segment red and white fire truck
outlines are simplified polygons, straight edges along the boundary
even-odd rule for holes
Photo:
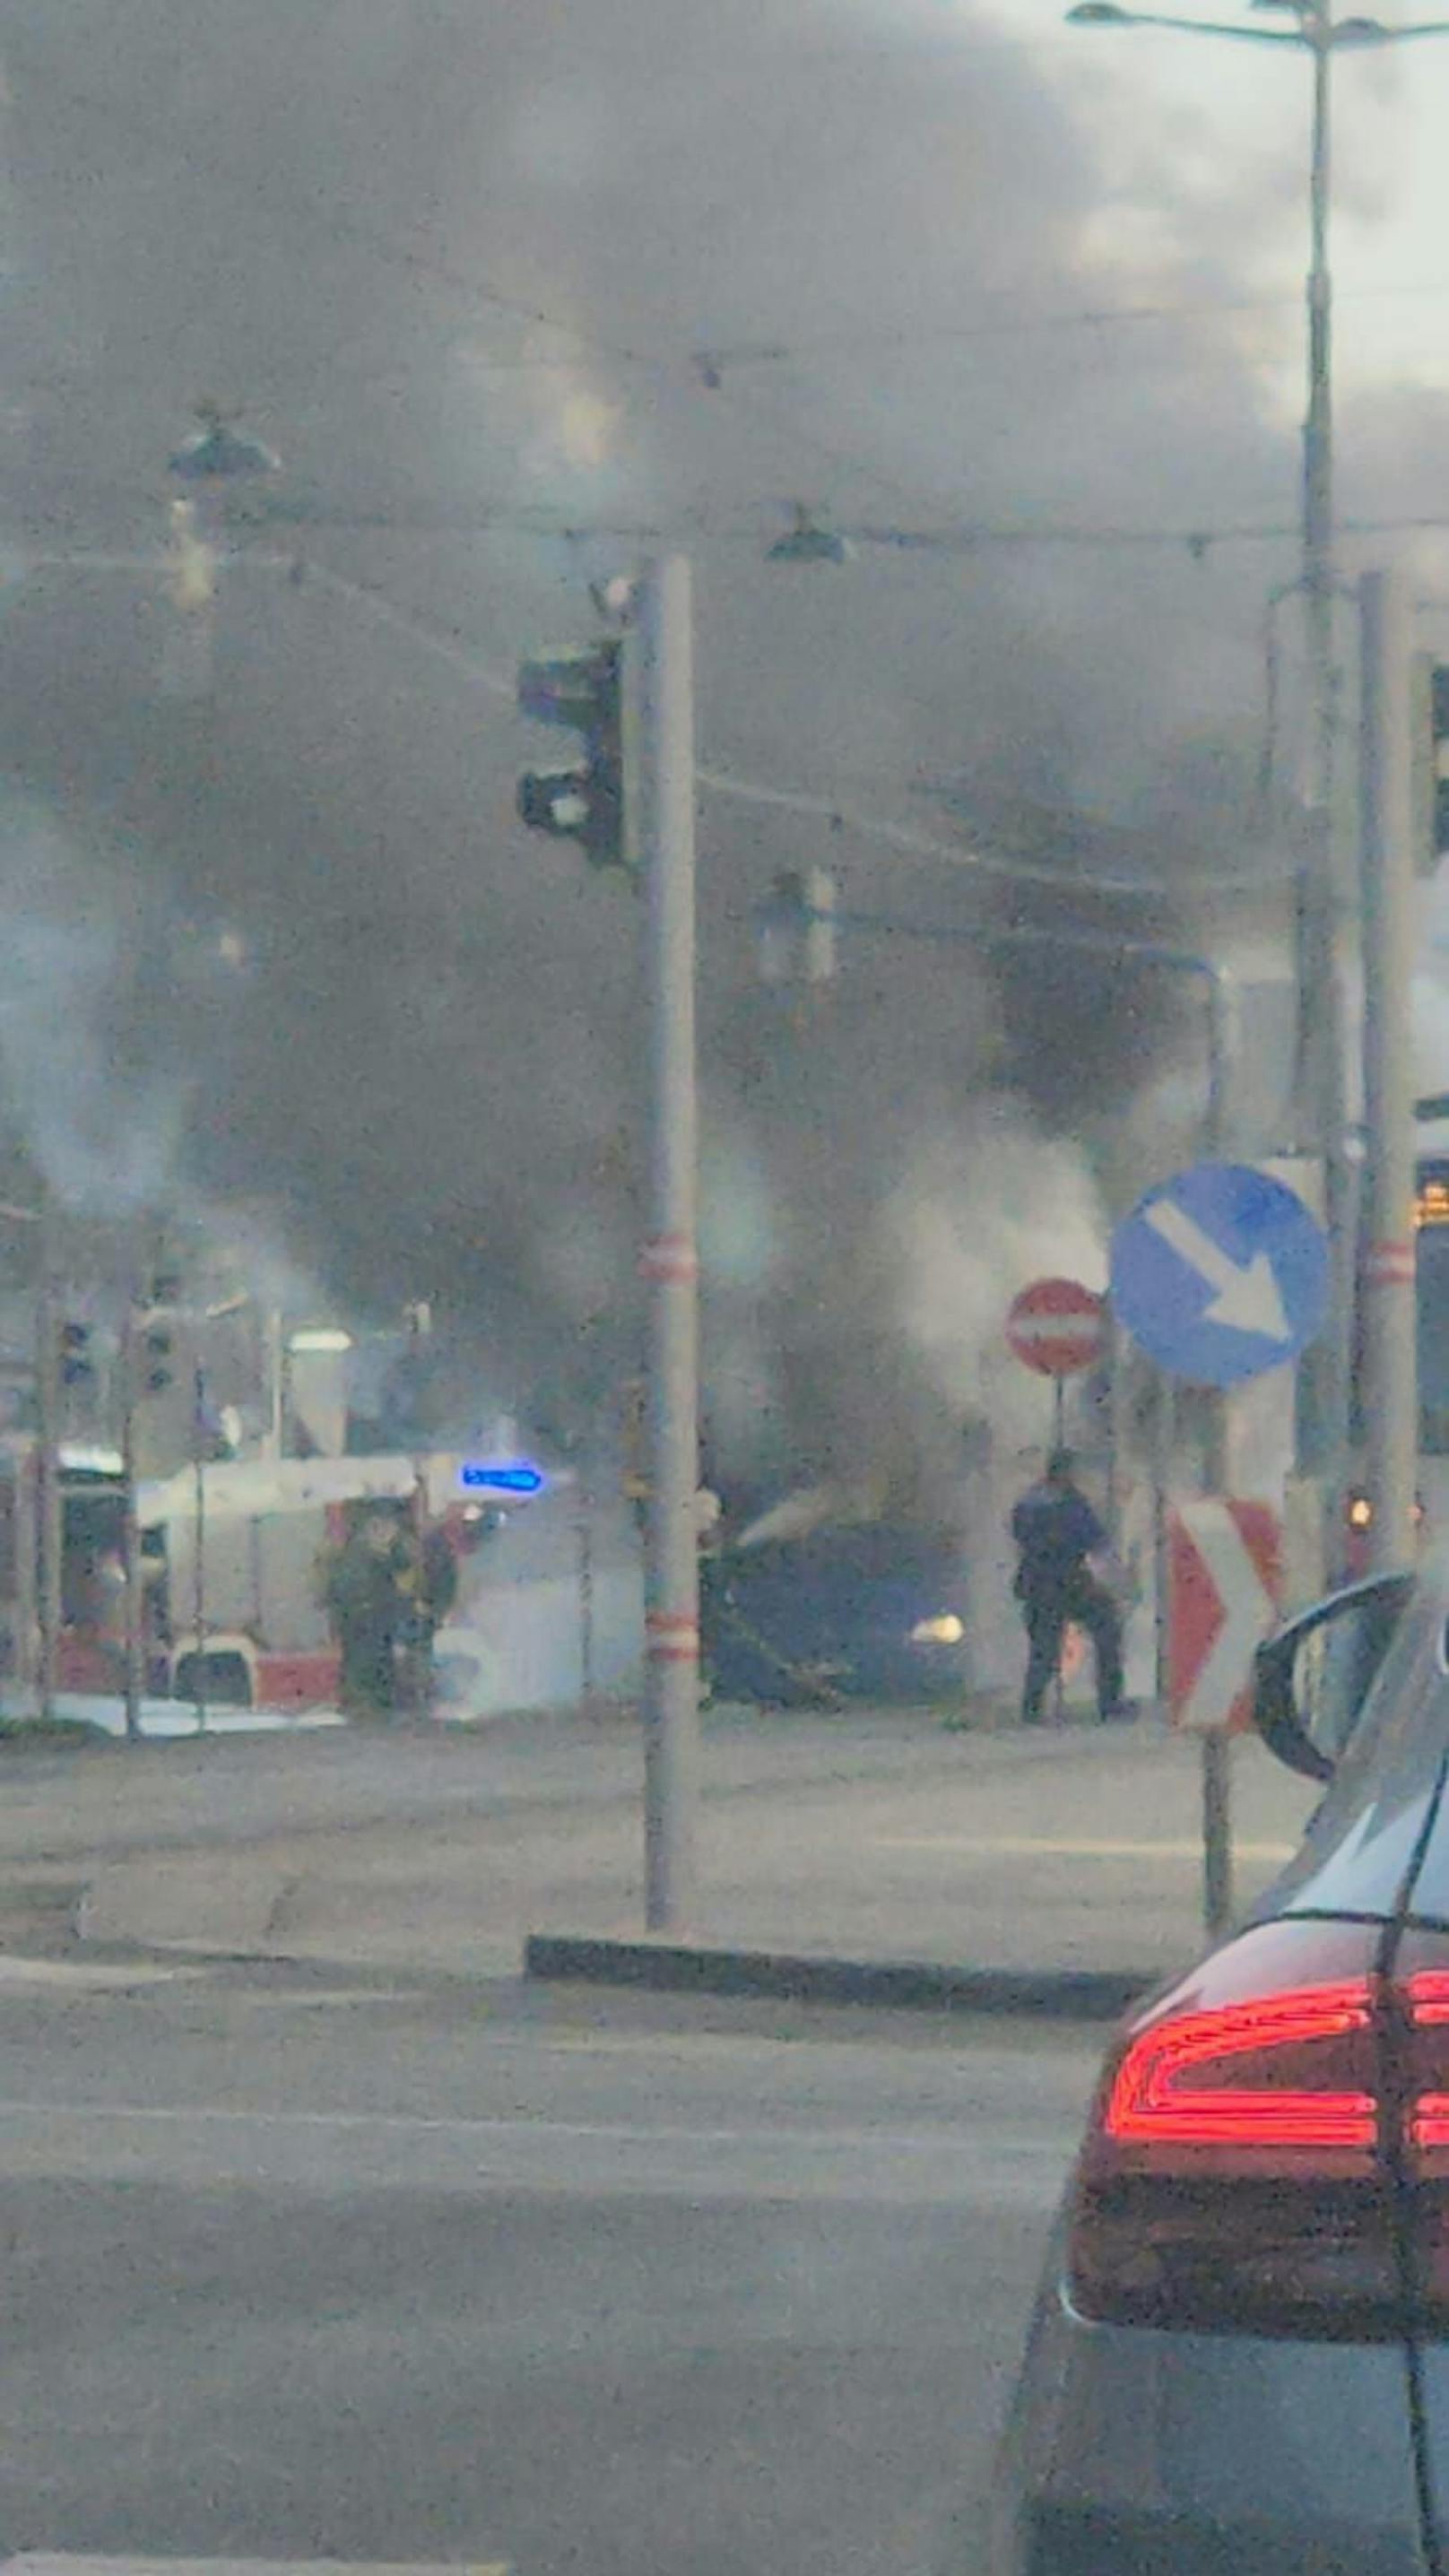
[[[391,1511],[402,1521],[444,1531],[460,1558],[470,1552],[492,1524],[489,1504],[464,1484],[465,1459],[449,1453],[418,1458],[395,1456],[230,1461],[185,1469],[137,1487],[148,1690],[153,1696],[202,1697],[211,1705],[292,1711],[335,1705],[339,1663],[317,1581],[323,1550],[344,1542],[359,1516]],[[122,1687],[125,1660],[124,1485],[118,1460],[105,1451],[62,1450],[62,1618],[58,1678],[63,1691],[112,1694]],[[16,1531],[35,1526],[24,1490],[34,1474],[33,1450],[12,1443],[7,1472],[0,1467],[0,1578],[10,1607],[11,1669],[16,1669],[14,1641],[34,1604]]]

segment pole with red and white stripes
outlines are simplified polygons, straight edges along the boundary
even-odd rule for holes
[[[1411,1004],[1415,933],[1413,816],[1412,603],[1401,575],[1381,570],[1364,576],[1360,589],[1363,687],[1363,1040],[1366,1147],[1364,1252],[1361,1278],[1364,1382],[1361,1388],[1370,1570],[1393,1571],[1410,1564],[1413,1555],[1418,1421],[1414,1221],[1415,1153]]]
[[[698,1419],[695,819],[691,586],[688,560],[674,555],[645,572],[637,587],[630,645],[636,655],[638,844],[647,906],[646,979],[649,1029],[650,1233],[640,1265],[650,1288],[648,1403],[649,1498],[646,1564],[646,1649],[644,1702],[646,1926],[652,1931],[678,1932],[688,1923],[695,1890],[695,1832],[699,1795]]]

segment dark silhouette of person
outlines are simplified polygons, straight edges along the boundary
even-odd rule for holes
[[[324,1596],[341,1651],[340,1691],[343,1713],[353,1717],[389,1717],[396,1711],[398,1700],[397,1652],[410,1606],[406,1582],[408,1551],[404,1534],[386,1514],[376,1513],[363,1520],[328,1564],[324,1578]]]
[[[1105,1721],[1123,1713],[1122,1624],[1115,1604],[1091,1563],[1107,1551],[1107,1535],[1094,1510],[1074,1481],[1072,1455],[1061,1449],[1050,1456],[1044,1476],[1021,1497],[1011,1515],[1011,1533],[1019,1558],[1014,1588],[1021,1605],[1028,1639],[1028,1659],[1021,1710],[1023,1724],[1040,1724],[1045,1691],[1059,1667],[1064,1631],[1070,1622],[1085,1628],[1093,1642],[1099,1716]]]

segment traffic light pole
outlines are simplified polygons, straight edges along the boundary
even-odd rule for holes
[[[133,1295],[128,1297],[122,1330],[121,1363],[122,1405],[122,1532],[124,1659],[123,1683],[125,1736],[128,1742],[140,1741],[142,1731],[141,1714],[145,1683],[145,1645],[142,1594],[142,1557],[138,1502],[137,1414],[140,1365],[140,1321]]]
[[[1369,1557],[1372,1571],[1397,1571],[1412,1562],[1418,1419],[1414,1228],[1414,1095],[1410,1001],[1415,945],[1412,657],[1412,605],[1401,575],[1381,571],[1365,576],[1360,587],[1364,700],[1362,741],[1365,1157],[1366,1216],[1363,1284],[1365,1336],[1363,1406]]]
[[[650,1288],[648,1415],[650,1482],[646,1550],[646,1648],[644,1705],[646,1926],[650,1931],[677,1932],[687,1924],[695,1892],[695,1825],[699,1797],[698,1428],[695,818],[691,588],[688,560],[675,555],[648,569],[638,584],[628,645],[637,669],[639,841],[646,905],[646,971],[649,1062],[650,1230],[640,1265]]]
[[[61,1384],[60,1319],[57,1295],[55,1222],[48,1191],[42,1202],[39,1231],[35,1369],[37,1441],[35,1455],[35,1600],[37,1635],[37,1704],[42,1719],[54,1717],[62,1610],[63,1509],[60,1449]]]

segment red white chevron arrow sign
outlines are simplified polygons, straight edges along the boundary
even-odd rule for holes
[[[1253,1659],[1257,1647],[1276,1625],[1281,1590],[1280,1523],[1267,1503],[1213,1497],[1183,1503],[1169,1513],[1169,1695],[1172,1723],[1185,1731],[1240,1733],[1250,1722]]]

